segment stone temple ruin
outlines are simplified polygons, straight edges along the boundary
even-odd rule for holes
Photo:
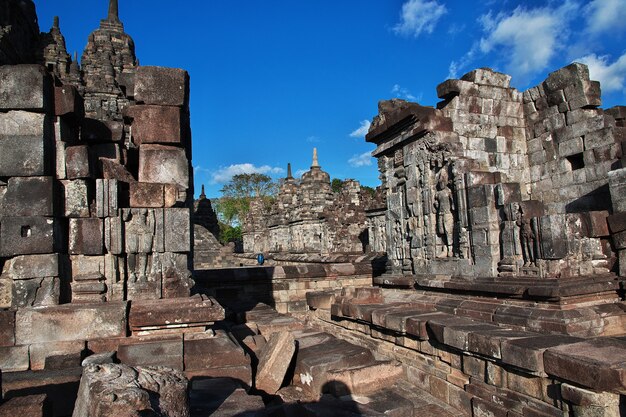
[[[180,69],[139,66],[131,37],[123,31],[116,0],[109,0],[108,16],[90,36],[80,63],[67,53],[58,18],[48,33],[40,33],[32,0],[1,0],[0,9],[0,416],[345,416],[610,417],[626,415],[626,269],[626,108],[600,109],[600,84],[590,80],[586,66],[574,63],[550,74],[543,83],[522,93],[509,86],[510,76],[482,68],[436,87],[442,102],[434,108],[399,100],[381,101],[366,140],[374,145],[382,184],[372,196],[347,180],[341,193],[333,193],[315,152],[312,167],[298,181],[289,173],[271,207],[254,202],[244,225],[244,254],[234,254],[216,241],[217,219],[204,192],[193,202],[188,74]],[[258,251],[267,254],[267,266],[245,266]]]

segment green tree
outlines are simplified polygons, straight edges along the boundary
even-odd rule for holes
[[[251,174],[237,174],[221,189],[222,195],[217,201],[216,208],[219,219],[224,223],[232,227],[239,226],[249,210],[250,202],[253,198],[261,197],[271,202],[277,191],[277,183],[272,178],[264,174],[253,173]]]
[[[344,182],[343,180],[337,178],[333,178],[331,182],[331,188],[334,193],[340,193],[342,189]]]

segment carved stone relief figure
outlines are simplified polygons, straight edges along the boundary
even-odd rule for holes
[[[128,216],[124,220],[126,223],[125,241],[128,260],[129,278],[129,283],[142,282],[146,282],[150,272],[148,269],[148,260],[149,256],[152,252],[155,229],[155,222],[151,212],[146,209],[137,209],[128,212]]]
[[[437,233],[443,241],[442,250],[438,257],[453,257],[453,245],[454,239],[453,235],[454,229],[454,217],[453,213],[454,207],[454,201],[452,193],[447,184],[446,178],[445,174],[440,174],[437,185],[437,191],[435,195],[434,207],[435,207],[437,216],[436,220],[437,226]]]
[[[537,266],[535,250],[536,236],[532,226],[531,219],[525,217],[523,208],[520,205],[516,223],[520,228],[520,238],[522,246],[522,253],[524,261],[524,266]]]

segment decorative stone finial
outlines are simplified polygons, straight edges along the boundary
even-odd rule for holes
[[[292,164],[288,163],[287,172],[287,177],[285,178],[290,179],[292,179],[293,178],[292,173],[291,165]]]
[[[199,197],[201,199],[206,199],[205,190],[204,186],[202,183],[201,189],[201,193]]]
[[[107,20],[111,22],[120,22],[119,18],[118,5],[118,0],[110,0],[109,3],[109,7]]]
[[[313,159],[311,168],[320,167],[318,161],[318,157],[317,150],[315,147],[313,150]]]
[[[59,18],[58,16],[54,16],[53,19],[53,28],[58,29],[59,29]]]

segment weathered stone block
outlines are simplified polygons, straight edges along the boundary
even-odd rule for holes
[[[170,106],[177,106],[182,107],[188,105],[189,95],[189,77],[187,72],[180,69],[149,66],[140,66],[136,70],[134,95],[136,101],[139,103]]]
[[[207,325],[216,321],[223,320],[224,316],[224,309],[214,299],[204,296],[197,295],[193,297],[143,301],[139,300],[132,302],[129,319],[129,325],[132,331],[146,330],[150,330],[162,328],[168,328],[187,327],[191,324],[198,326]]]
[[[502,355],[502,361],[507,364],[512,365],[535,372],[544,372],[543,358],[543,354],[545,350],[552,347],[565,345],[575,343],[583,339],[568,336],[554,335],[548,335],[546,336],[538,336],[534,337],[505,340],[501,343]]]
[[[613,209],[614,213],[621,212],[626,212],[626,168],[620,168],[622,169],[613,170],[608,173],[609,183],[609,187]]]
[[[23,346],[0,347],[0,367],[3,373],[25,371],[29,369],[29,357],[28,346],[22,345]]]
[[[543,257],[546,259],[561,259],[567,256],[567,238],[566,217],[563,215],[549,215],[539,218],[539,225],[541,232],[541,246]]]
[[[0,346],[4,347],[7,346],[13,346],[15,343],[15,311],[7,310],[0,310]]]
[[[132,126],[133,139],[136,144],[149,143],[172,144],[183,144],[181,132],[181,109],[177,107],[167,106],[143,105],[130,107],[124,114],[133,119]]]
[[[543,82],[543,86],[548,94],[549,93],[559,90],[563,90],[567,87],[574,85],[580,85],[584,81],[589,81],[589,71],[586,65],[577,63],[573,63],[549,74],[548,78]]]
[[[546,373],[561,379],[572,382],[595,391],[623,391],[626,385],[626,342],[617,339],[605,338],[599,338],[572,344],[548,349],[544,354],[544,366]]]
[[[41,255],[24,255],[15,257],[5,262],[2,272],[2,276],[15,280],[35,278],[54,277],[59,276],[59,254],[43,254]]]
[[[164,205],[164,184],[135,182],[130,184],[129,183],[130,206],[134,208],[162,208]]]
[[[66,147],[66,154],[65,158],[66,162],[66,175],[68,179],[72,179],[89,178],[91,175],[91,169],[88,146],[85,145]]]
[[[60,246],[60,234],[57,229],[55,219],[51,218],[50,217],[6,217],[0,218],[0,256],[8,257],[17,255],[28,254],[43,254],[55,252],[55,249]]]
[[[81,366],[82,357],[85,353],[85,341],[72,341],[70,342],[49,342],[45,343],[31,344],[29,348],[30,358],[30,370],[41,370],[45,369],[50,370]]]
[[[54,181],[52,177],[14,177],[9,179],[4,197],[0,199],[0,217],[7,216],[54,216]]]
[[[90,200],[89,195],[89,190],[88,181],[80,179],[78,180],[68,180],[62,181],[64,192],[64,208],[63,212],[65,217],[90,217],[90,209],[89,204]]]
[[[29,417],[49,417],[54,416],[51,403],[48,399],[46,394],[40,394],[38,395],[31,395],[16,397],[10,399],[0,406],[0,417],[14,417],[18,416]]]
[[[53,92],[52,81],[49,75],[41,65],[8,65],[0,67],[0,110],[24,109],[25,110],[44,111],[50,107],[53,96]]]
[[[626,230],[626,212],[621,212],[608,216],[606,219],[611,232],[614,233],[620,232]]]
[[[191,249],[191,216],[190,209],[186,208],[168,208],[164,210],[164,234],[165,252],[189,252]]]
[[[55,104],[54,108],[56,116],[66,116],[71,115],[79,118],[83,111],[83,100],[75,86],[67,85],[54,88],[54,96]]]
[[[509,88],[510,84],[511,76],[503,73],[496,72],[488,68],[480,68],[467,73],[461,77],[461,80],[472,82],[481,85],[486,85],[504,88]]]
[[[142,144],[139,150],[139,171],[138,178],[140,182],[176,184],[185,188],[189,188],[189,163],[184,149],[170,146],[150,144]]]
[[[137,416],[148,410],[155,415],[171,417],[189,417],[188,390],[188,382],[181,372],[157,367],[140,367],[132,368],[128,366],[119,364],[103,364],[101,365],[90,365],[84,368],[73,416],[80,417]]]
[[[10,111],[6,113],[0,113],[0,145],[3,151],[0,155],[0,176],[39,176],[48,174],[52,164],[47,159],[51,152],[51,127],[48,120],[44,114],[33,113],[22,111]]]
[[[606,237],[610,235],[609,230],[607,219],[609,214],[608,211],[593,211],[591,212],[586,212],[582,213],[582,219],[587,233],[585,234],[589,237]]]
[[[213,331],[206,333],[187,333],[184,337],[184,354],[185,370],[197,370],[209,368],[246,365],[250,364],[250,359],[241,347],[223,331],[217,331],[214,335]]]
[[[57,277],[48,277],[44,278],[37,278],[17,280],[13,282],[13,292],[12,307],[16,308],[48,306],[58,305],[60,300],[60,279]]]
[[[255,381],[255,387],[271,395],[276,393],[280,389],[286,373],[295,352],[295,341],[293,335],[289,332],[283,331],[274,333],[262,349],[259,355],[259,363],[257,369]]]
[[[112,337],[126,337],[127,302],[109,302],[105,303],[73,305],[61,305],[52,307],[19,309],[16,313],[16,344],[27,344],[66,341],[76,341]]]
[[[0,275],[0,308],[4,309],[5,308],[11,308],[13,300],[12,298],[13,292],[13,280],[4,278]]]
[[[84,141],[92,143],[116,142],[123,140],[124,126],[122,122],[114,121],[102,121],[89,118],[85,118],[82,123],[81,138]]]
[[[154,337],[139,337],[125,340],[119,346],[117,354],[118,359],[124,364],[134,366],[165,366],[172,369],[183,370],[183,340],[182,335],[177,335]]]
[[[102,219],[96,218],[71,218],[69,224],[69,254],[99,255],[104,253],[103,244],[103,223]]]
[[[120,183],[114,179],[96,179],[96,216],[102,218],[112,216],[116,216],[118,211],[119,206]]]

